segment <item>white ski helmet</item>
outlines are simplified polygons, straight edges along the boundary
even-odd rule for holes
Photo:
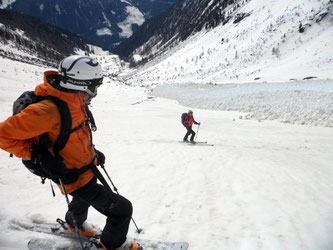
[[[61,61],[58,68],[61,79],[59,84],[61,88],[71,91],[81,91],[85,92],[94,98],[97,94],[97,88],[102,84],[103,80],[103,75],[102,68],[98,61],[90,57],[86,56],[73,55],[66,58]]]

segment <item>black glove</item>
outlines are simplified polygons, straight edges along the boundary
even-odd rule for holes
[[[105,159],[106,159],[104,154],[100,151],[96,149],[95,148],[95,152],[97,160],[97,165],[104,165],[105,163]]]

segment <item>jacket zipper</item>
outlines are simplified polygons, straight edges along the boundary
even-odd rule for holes
[[[84,104],[82,98],[79,98],[81,105],[81,111],[83,112],[85,120],[89,119],[88,118],[88,116],[86,112]],[[79,140],[81,143],[83,150],[84,153],[88,152],[87,151],[84,143],[82,139],[79,135],[79,133],[77,133],[77,136]],[[86,126],[84,126],[77,131],[78,132],[82,129],[83,134],[89,138],[84,130],[84,127]]]

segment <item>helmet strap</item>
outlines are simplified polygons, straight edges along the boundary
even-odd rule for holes
[[[75,93],[79,90],[74,90],[65,88],[60,85],[60,84],[63,80],[63,76],[61,76],[54,79],[50,82],[50,84],[51,86],[58,90],[63,91],[61,92],[71,93]]]

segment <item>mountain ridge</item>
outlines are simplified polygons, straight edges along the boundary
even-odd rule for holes
[[[168,8],[178,0],[157,0],[152,2],[148,0],[133,0],[129,1],[121,0],[99,0],[91,1],[73,0],[69,2],[65,2],[61,0],[54,0],[52,3],[47,0],[16,0],[6,5],[2,3],[2,6],[17,12],[39,18],[51,24],[61,27],[90,41],[104,48],[109,50],[115,47],[121,41],[132,35],[133,31],[143,24],[145,20],[152,16],[162,12]]]
[[[47,23],[39,19],[7,10],[0,9],[0,42],[2,45],[0,49],[0,55],[9,58],[16,60],[30,63],[40,65],[56,66],[58,62],[65,57],[78,52],[79,51],[86,54],[93,53],[95,47],[91,45],[90,46],[88,41],[71,33],[71,32]]]

